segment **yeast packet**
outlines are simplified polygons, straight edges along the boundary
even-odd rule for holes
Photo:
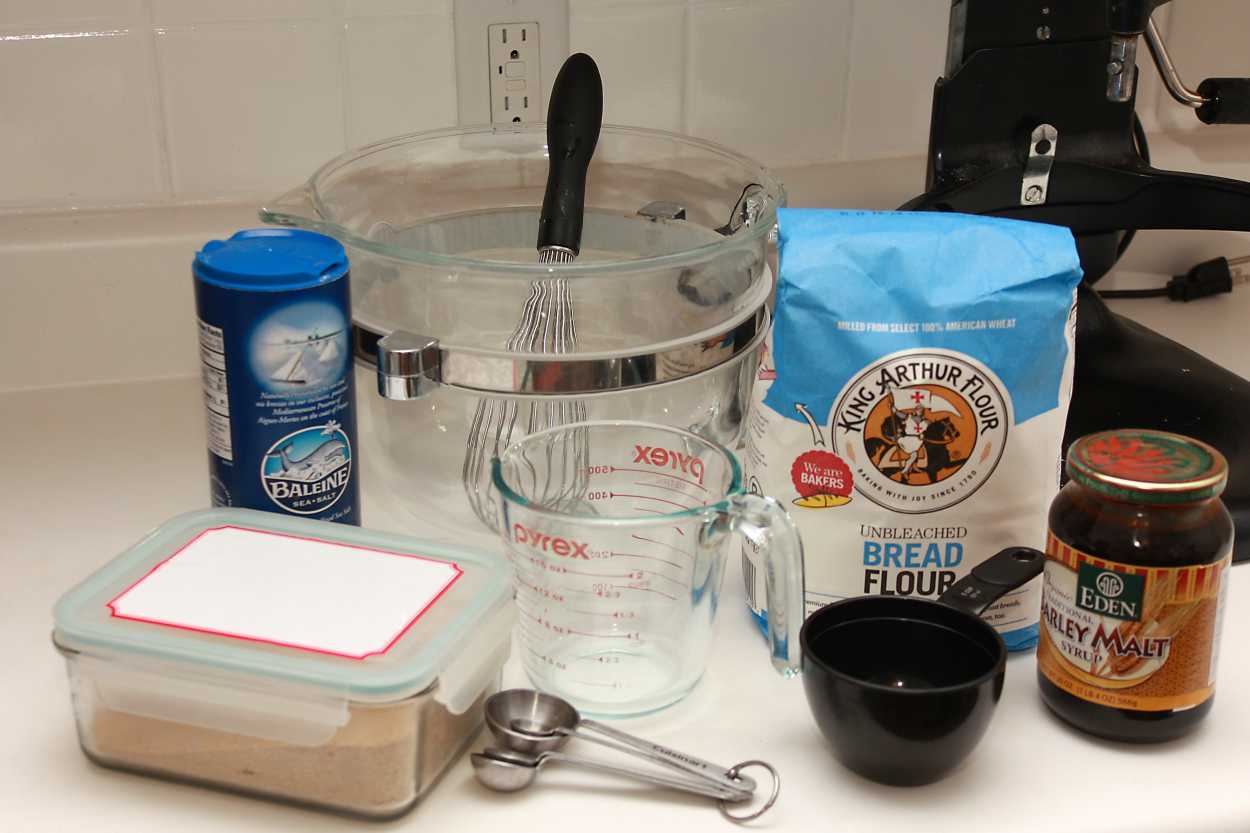
[[[805,539],[807,613],[838,599],[873,594],[935,598],[978,564],[1008,545],[1044,546],[1048,506],[1058,487],[1074,357],[1075,291],[1082,275],[1072,233],[1064,227],[958,214],[785,209],[779,211],[780,261],[775,320],[754,390],[745,461],[751,489],[786,502]],[[1040,579],[997,601],[984,615],[1014,651],[1034,646],[1038,633]],[[749,547],[743,561],[751,608],[763,620],[763,572]]]

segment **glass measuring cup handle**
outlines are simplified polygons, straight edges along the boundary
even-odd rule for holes
[[[801,656],[799,634],[804,618],[804,561],[802,541],[795,525],[785,510],[775,499],[744,493],[730,498],[729,520],[731,529],[745,537],[762,555],[764,560],[768,637],[772,663],[775,669],[784,676],[789,677],[799,673]]]

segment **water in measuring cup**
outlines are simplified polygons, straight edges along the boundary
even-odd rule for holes
[[[724,535],[711,527],[713,513],[673,518],[672,514],[714,503],[722,496],[707,482],[706,461],[681,449],[663,449],[635,442],[626,457],[593,458],[581,504],[571,515],[656,520],[619,526],[581,522],[551,523],[514,511],[509,546],[515,570],[520,639],[525,667],[539,688],[560,694],[592,714],[639,713],[662,707],[683,697],[701,677],[710,645],[715,604],[723,568]]]

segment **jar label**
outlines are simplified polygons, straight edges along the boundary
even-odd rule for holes
[[[1055,685],[1078,698],[1101,705],[1140,711],[1159,711],[1188,708],[1204,702],[1213,694],[1220,615],[1231,554],[1218,563],[1174,568],[1150,568],[1112,562],[1069,547],[1052,534],[1048,535],[1038,652],[1039,670]]]

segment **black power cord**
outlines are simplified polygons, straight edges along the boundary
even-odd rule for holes
[[[1166,285],[1141,289],[1099,290],[1099,295],[1106,299],[1140,299],[1165,297],[1171,300],[1185,302],[1218,294],[1231,292],[1237,284],[1250,282],[1250,256],[1230,260],[1222,257],[1200,263],[1185,274],[1174,276]],[[1138,153],[1145,165],[1150,163],[1150,153],[1147,137],[1140,119],[1134,113],[1133,134]],[[1124,254],[1136,236],[1137,230],[1126,230],[1117,248],[1117,262]]]
[[[1166,297],[1171,300],[1185,302],[1218,294],[1231,292],[1236,285],[1250,282],[1250,255],[1233,259],[1221,257],[1200,263],[1185,274],[1174,276],[1165,286],[1142,289],[1101,291],[1100,295],[1105,298],[1143,298]]]

